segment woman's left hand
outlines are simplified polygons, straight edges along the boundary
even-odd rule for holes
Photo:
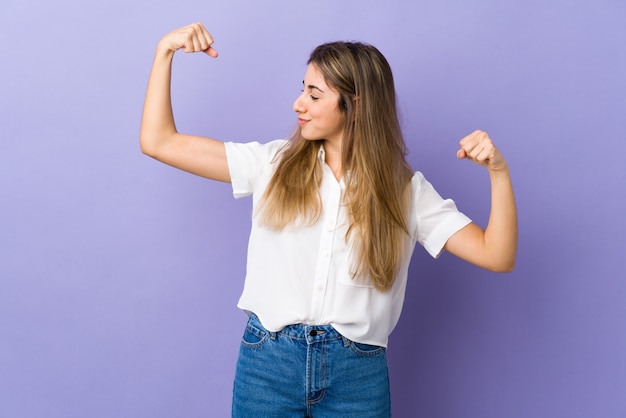
[[[507,163],[503,156],[494,144],[487,133],[483,131],[477,130],[463,138],[460,142],[460,148],[457,152],[458,159],[468,159],[493,171],[504,170],[508,168]]]

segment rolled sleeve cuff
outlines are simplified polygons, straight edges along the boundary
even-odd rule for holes
[[[449,216],[434,229],[424,244],[424,247],[433,258],[438,258],[441,254],[448,239],[457,232],[472,222],[470,218],[460,212],[453,213],[450,213]]]
[[[231,184],[233,191],[233,195],[236,199],[248,196],[253,193],[247,180],[246,169],[243,165],[241,160],[236,157],[240,154],[237,149],[239,144],[229,142],[225,143],[228,166],[231,180]]]

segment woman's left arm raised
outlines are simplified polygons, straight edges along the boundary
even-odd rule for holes
[[[447,251],[470,263],[494,272],[509,272],[513,270],[516,258],[518,234],[516,206],[510,174],[507,162],[486,133],[482,131],[475,131],[460,141],[460,148],[457,152],[457,157],[461,159],[468,159],[473,162],[486,167],[490,175],[491,187],[491,207],[488,225],[484,230],[472,222],[449,238],[445,246]]]

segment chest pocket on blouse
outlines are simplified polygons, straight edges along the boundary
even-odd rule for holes
[[[369,277],[365,277],[361,276],[353,278],[349,275],[342,275],[339,280],[339,283],[342,285],[364,288],[374,288],[373,284]]]

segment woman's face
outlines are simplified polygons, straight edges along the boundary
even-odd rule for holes
[[[345,122],[345,115],[339,110],[339,94],[327,85],[321,72],[313,64],[309,64],[307,68],[303,82],[304,86],[302,94],[295,101],[293,107],[294,111],[298,114],[298,123],[301,128],[301,133],[303,138],[309,140],[325,140],[341,144]]]

